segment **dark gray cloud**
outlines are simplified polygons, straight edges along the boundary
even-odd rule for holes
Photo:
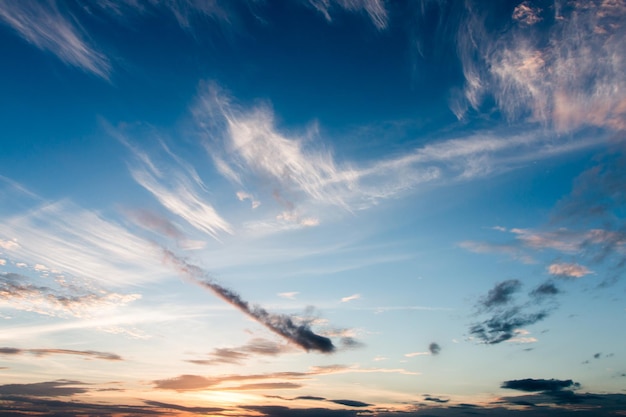
[[[514,305],[514,296],[522,287],[520,280],[508,280],[496,284],[485,297],[479,299],[476,306],[478,311],[482,313],[489,312],[489,317],[480,322],[471,324],[469,330],[470,335],[487,344],[497,344],[511,339],[516,336],[516,331],[525,326],[532,325],[548,317],[550,310],[542,306],[522,305]],[[541,297],[535,296],[536,300],[541,301]],[[525,311],[532,308],[537,311]],[[547,287],[546,292],[551,290]]]
[[[544,379],[536,379],[529,378],[525,379],[504,381],[501,386],[501,388],[511,389],[529,392],[550,391],[558,391],[566,389],[576,389],[580,387],[580,384],[572,380]]]
[[[277,406],[254,406],[241,406],[241,408],[259,413],[265,417],[357,417],[361,413],[357,410],[337,410],[321,408],[312,408],[300,409]]]
[[[191,265],[168,250],[164,249],[165,259],[172,263],[178,271],[193,282],[211,291],[219,297],[278,335],[308,351],[314,350],[324,353],[332,353],[336,349],[330,338],[313,333],[308,322],[295,323],[293,317],[282,314],[274,314],[257,305],[253,305],[244,300],[235,292],[215,282],[207,273],[197,266]]]
[[[483,342],[487,344],[497,344],[511,339],[516,335],[515,330],[522,328],[522,327],[534,324],[546,318],[548,314],[547,310],[534,313],[523,313],[517,306],[497,313],[488,319],[480,323],[473,324],[470,328],[470,334],[476,337]]]
[[[0,396],[14,395],[19,396],[42,397],[48,397],[71,396],[76,394],[88,392],[89,390],[82,381],[65,380],[61,379],[61,380],[24,384],[10,384],[0,385]]]
[[[174,410],[192,413],[197,414],[201,414],[218,413],[225,410],[223,408],[215,407],[189,407],[168,403],[161,402],[157,401],[148,400],[144,400],[144,403],[149,406],[155,407],[161,409],[165,411]]]
[[[352,400],[340,399],[338,400],[327,400],[330,402],[334,403],[351,407],[367,407],[373,405],[364,402]]]
[[[0,347],[0,355],[8,355],[31,354],[37,356],[43,356],[59,354],[82,356],[86,358],[98,359],[114,361],[119,361],[123,360],[121,356],[113,353],[95,351],[91,350],[84,351],[65,349],[22,349],[7,347]]]
[[[520,281],[515,279],[507,280],[496,284],[488,293],[486,297],[481,300],[481,304],[487,309],[491,309],[497,307],[510,303],[513,299],[513,295],[520,290],[522,285]]]
[[[333,403],[347,406],[352,407],[367,407],[373,405],[361,401],[345,399],[328,399],[323,397],[313,396],[299,396],[292,398],[288,398],[277,396],[267,396],[273,398],[277,398],[288,401],[303,400],[317,401],[321,401]]]
[[[447,403],[451,400],[447,399],[442,399],[440,398],[427,395],[427,396],[424,397],[425,402],[426,401],[438,403]]]
[[[429,350],[432,355],[438,355],[441,351],[441,347],[438,343],[432,342],[429,346]]]
[[[541,298],[549,296],[554,296],[562,292],[551,282],[546,282],[541,284],[537,287],[531,291],[529,295],[536,298]]]

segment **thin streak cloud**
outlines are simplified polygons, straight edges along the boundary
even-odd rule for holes
[[[79,26],[67,18],[59,11],[59,7],[55,1],[42,1],[26,0],[20,1],[0,0],[0,21],[14,29],[23,39],[42,50],[49,51],[66,64],[74,66],[82,70],[93,74],[104,79],[109,80],[112,69],[109,59],[104,54],[88,43]]]
[[[233,291],[218,284],[204,271],[199,267],[191,265],[168,250],[163,250],[164,259],[175,267],[185,277],[194,283],[213,292],[217,296],[267,328],[271,331],[307,351],[313,350],[325,353],[331,353],[336,350],[330,338],[314,333],[306,322],[299,324],[295,323],[293,317],[282,314],[276,314],[270,313],[260,306],[250,304]]]

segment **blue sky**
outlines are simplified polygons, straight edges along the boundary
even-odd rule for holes
[[[621,1],[449,1],[318,0],[270,1],[0,0],[1,106],[0,169],[0,360],[2,412],[7,415],[113,415],[301,416],[453,416],[474,412],[490,415],[616,415],[626,407],[624,264],[626,260],[625,202],[626,60],[626,7]]]

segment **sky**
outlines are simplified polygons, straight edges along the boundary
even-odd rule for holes
[[[555,1],[335,0],[0,0],[0,413],[4,416],[332,416],[564,416],[621,416],[626,408],[626,71],[626,3],[620,0]]]

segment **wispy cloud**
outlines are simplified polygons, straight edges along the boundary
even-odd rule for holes
[[[100,213],[83,209],[68,201],[61,201],[41,205],[21,214],[4,218],[0,225],[0,238],[18,245],[11,244],[7,251],[9,258],[17,259],[31,265],[41,264],[65,274],[70,274],[76,277],[90,279],[109,285],[126,286],[139,284],[164,277],[165,272],[158,262],[160,254],[155,247],[117,223],[104,218]]]
[[[123,360],[121,356],[113,353],[95,351],[91,350],[84,351],[67,349],[25,349],[5,347],[0,347],[0,355],[15,355],[30,354],[36,356],[61,355],[72,355],[84,357],[90,359],[97,359],[113,361],[119,361]]]
[[[531,302],[521,305],[515,304],[514,295],[520,291],[523,285],[517,280],[507,280],[495,284],[485,297],[479,299],[475,308],[482,314],[488,314],[488,318],[480,322],[470,325],[469,331],[470,335],[487,344],[496,344],[507,341],[511,341],[519,335],[524,333],[523,327],[532,325],[545,319],[550,315],[551,307],[541,305],[549,300],[549,296],[557,294],[547,288],[543,291],[534,291],[529,294],[532,298]]]
[[[30,311],[45,315],[58,316],[88,317],[92,312],[110,309],[126,304],[141,298],[140,294],[122,294],[103,290],[93,291],[73,285],[56,288],[40,285],[34,285],[24,276],[12,273],[0,274],[0,285],[1,305],[25,311]]]
[[[201,365],[234,364],[239,364],[255,356],[276,356],[283,353],[293,352],[293,348],[287,345],[274,342],[266,339],[258,338],[254,338],[246,344],[242,346],[230,348],[216,348],[208,355],[209,359],[202,359],[188,360],[188,362]]]
[[[328,366],[316,366],[310,367],[308,371],[302,372],[279,372],[259,374],[237,375],[222,375],[207,377],[196,375],[182,375],[172,378],[153,381],[155,388],[181,391],[196,390],[200,390],[208,388],[215,389],[238,389],[230,384],[245,381],[259,380],[263,382],[279,382],[309,380],[313,377],[318,376],[349,373],[397,373],[411,375],[417,375],[417,373],[399,369],[377,368],[361,368],[357,366],[335,365]]]
[[[27,0],[16,2],[8,0],[0,0],[0,21],[14,29],[25,40],[42,50],[49,51],[65,63],[79,68],[102,78],[108,80],[111,72],[111,65],[109,59],[88,42],[79,25],[64,15],[55,1],[43,1]]]
[[[326,18],[330,22],[332,19],[333,9],[339,8],[350,12],[357,12],[366,13],[374,24],[380,31],[386,28],[388,24],[388,13],[383,0],[305,0]]]
[[[228,222],[220,216],[208,199],[207,189],[194,167],[184,161],[172,152],[164,142],[160,142],[165,159],[156,164],[149,155],[131,144],[125,137],[124,133],[110,128],[109,131],[131,150],[135,157],[135,162],[129,165],[131,173],[136,182],[148,191],[168,210],[173,214],[180,217],[196,229],[218,239],[220,233],[232,233],[232,228]]]
[[[545,123],[560,131],[571,131],[585,124],[618,130],[626,129],[626,97],[623,93],[626,86],[626,77],[619,67],[626,57],[623,40],[626,29],[624,22],[626,6],[619,2],[597,0],[580,3],[571,3],[560,0],[544,10],[527,1],[520,3],[513,11],[506,31],[501,31],[502,16],[494,26],[488,12],[479,1],[466,1],[466,11],[458,30],[457,41],[466,80],[463,101],[476,109],[480,108],[486,97],[494,97],[499,109],[510,119],[528,119]],[[461,117],[464,104],[456,102],[453,106]],[[576,36],[582,32],[587,36]]]
[[[579,138],[558,138],[546,131],[495,131],[449,136],[413,149],[406,149],[401,156],[383,156],[380,160],[363,163],[336,157],[326,144],[317,125],[298,131],[281,129],[276,123],[273,111],[267,103],[247,108],[241,106],[216,84],[201,86],[196,103],[192,110],[198,133],[208,154],[218,171],[238,189],[244,188],[248,190],[239,197],[264,203],[265,211],[256,210],[258,217],[270,210],[276,210],[273,218],[251,221],[246,224],[253,229],[283,230],[295,227],[309,226],[323,223],[331,208],[339,207],[348,212],[368,208],[383,199],[392,198],[421,186],[446,184],[478,178],[509,170],[533,160],[550,157],[582,148],[597,145],[599,139]],[[336,209],[331,214],[336,217]]]
[[[308,322],[295,323],[294,317],[282,314],[274,314],[257,305],[252,305],[243,299],[235,292],[217,283],[207,273],[197,266],[191,265],[170,251],[163,250],[164,259],[168,262],[186,278],[198,285],[211,291],[220,298],[286,340],[307,351],[313,350],[325,353],[330,353],[336,350],[331,339],[317,334],[312,331]]]

